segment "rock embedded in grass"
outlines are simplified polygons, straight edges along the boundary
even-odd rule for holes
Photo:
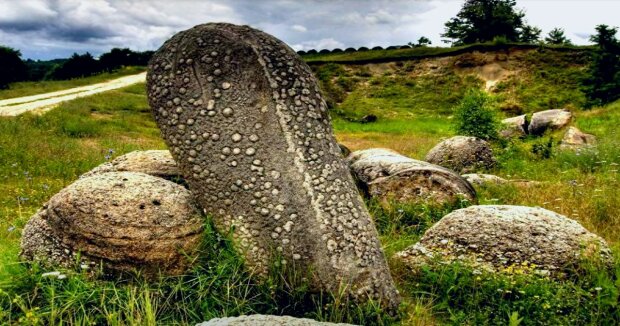
[[[494,175],[488,174],[465,174],[461,176],[471,184],[478,185],[493,184],[500,185],[509,183],[510,181]]]
[[[363,192],[368,196],[378,198],[385,202],[395,201],[401,203],[432,203],[437,204],[454,203],[462,199],[472,202],[476,202],[476,193],[473,187],[464,179],[455,172],[436,165],[406,157],[388,149],[376,148],[353,152],[348,158],[352,174],[356,177]]]
[[[387,310],[395,311],[400,299],[392,279],[373,223],[356,188],[334,137],[326,105],[312,71],[293,50],[272,36],[246,26],[213,23],[201,25],[175,35],[157,51],[150,62],[147,83],[148,98],[156,120],[168,146],[202,208],[211,215],[218,229],[225,234],[232,230],[237,249],[244,254],[246,264],[265,277],[271,265],[295,265],[297,270],[311,273],[311,284],[317,289],[337,292],[347,285],[351,294],[360,301],[374,300],[381,301]]]
[[[573,117],[572,113],[568,110],[564,109],[555,109],[551,110],[540,111],[533,114],[530,122],[528,128],[528,133],[532,135],[540,135],[544,134],[547,130],[556,130],[561,129],[565,127],[571,122]]]
[[[526,114],[510,118],[504,119],[501,121],[503,125],[504,129],[500,131],[500,135],[505,138],[523,137],[527,136],[528,132],[528,124],[527,117]]]
[[[613,259],[607,243],[600,237],[588,231],[577,222],[554,212],[540,208],[516,206],[473,206],[455,211],[445,216],[426,232],[418,243],[396,254],[396,258],[402,261],[414,270],[433,261],[447,262],[460,261],[470,265],[497,272],[533,273],[545,275],[558,276],[571,272],[583,261],[589,261],[607,268],[611,267]]]
[[[289,316],[261,315],[244,315],[236,317],[228,317],[211,319],[209,321],[197,324],[196,326],[275,326],[279,325],[294,326],[354,326],[350,324],[338,323],[321,322],[305,318],[297,318]]]
[[[168,150],[147,150],[145,151],[134,151],[120,156],[111,161],[98,166],[81,176],[82,178],[92,176],[98,174],[110,172],[137,172],[144,173],[169,180],[180,182],[182,178],[181,172]]]
[[[497,163],[489,143],[481,139],[475,137],[463,136],[456,136],[441,142],[431,149],[426,156],[425,161],[453,170],[459,173],[472,173],[481,170],[487,170],[495,167]]]
[[[560,145],[561,149],[569,149],[576,150],[584,148],[591,147],[595,146],[597,141],[595,136],[590,134],[584,133],[575,127],[570,127],[565,134],[562,139]]]
[[[41,261],[46,265],[72,266],[78,254],[85,263],[103,263],[105,273],[127,272],[137,270],[148,276],[156,276],[160,271],[171,276],[185,271],[201,240],[203,224],[203,219],[193,204],[193,199],[187,189],[172,182],[142,173],[115,172],[102,174],[80,179],[53,196],[48,202],[27,224],[22,239],[22,257],[29,261]],[[51,252],[51,256],[44,253]]]

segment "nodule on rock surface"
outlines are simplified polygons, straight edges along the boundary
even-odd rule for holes
[[[110,172],[80,179],[53,196],[30,220],[24,229],[21,244],[21,256],[28,261],[38,261],[48,266],[58,265],[68,267],[76,263],[77,256],[88,265],[103,263],[104,273],[128,272],[137,269],[147,276],[155,276],[160,272],[170,275],[178,274],[185,271],[202,238],[203,220],[188,190],[178,184],[146,174],[129,172]]]
[[[242,253],[248,266],[264,275],[277,256],[281,265],[295,265],[304,270],[312,271],[311,284],[322,290],[336,291],[343,286],[349,287],[351,295],[361,301],[372,299],[382,302],[388,310],[395,310],[400,300],[392,279],[373,223],[356,188],[333,134],[325,102],[310,68],[292,49],[276,38],[246,26],[209,23],[175,34],[157,51],[150,62],[147,80],[148,98],[157,123],[170,150],[202,208],[211,215],[217,228],[225,234],[232,229],[237,249]]]
[[[402,203],[436,204],[451,203],[464,199],[472,202],[476,202],[476,193],[473,187],[464,179],[455,172],[433,164],[412,159],[388,149],[375,148],[353,152],[349,155],[348,160],[353,174],[360,184],[360,188],[369,196],[378,198],[384,201],[394,201]]]
[[[612,259],[611,252],[607,244],[603,239],[587,230],[577,222],[554,212],[541,208],[503,205],[482,205],[456,210],[444,217],[426,232],[418,243],[396,254],[396,258],[402,261],[414,270],[436,259],[441,262],[459,261],[496,272],[514,269],[546,275],[557,276],[570,271],[582,260],[596,261],[607,267],[611,267]]]

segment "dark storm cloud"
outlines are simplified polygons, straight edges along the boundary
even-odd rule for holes
[[[155,49],[176,32],[204,22],[227,22],[251,25],[279,37],[297,50],[404,44],[416,40],[421,36],[427,36],[436,44],[441,45],[439,34],[443,32],[443,23],[456,14],[463,1],[420,0],[175,0],[0,0],[0,43],[20,49],[25,57],[38,58],[66,57],[72,53],[89,51],[97,55],[114,47],[128,47],[138,51]],[[620,12],[620,1],[568,1],[562,2],[551,0],[520,0],[517,5],[526,9],[528,21],[542,28],[545,32],[555,27],[563,27],[574,42],[581,44],[588,42],[583,36],[591,34],[598,23],[615,24],[615,13]]]

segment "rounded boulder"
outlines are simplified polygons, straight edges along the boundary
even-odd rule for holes
[[[172,156],[168,150],[148,150],[144,151],[134,151],[120,156],[109,162],[99,165],[92,170],[82,175],[82,178],[91,176],[98,174],[112,172],[137,172],[144,173],[169,180],[176,181],[182,180],[182,176],[181,172]]]
[[[396,254],[396,257],[415,270],[421,265],[437,259],[444,262],[460,261],[492,271],[499,272],[519,269],[523,272],[532,272],[543,275],[558,275],[569,272],[583,260],[595,261],[607,267],[611,266],[612,260],[611,252],[606,242],[600,237],[588,231],[577,222],[559,214],[542,208],[501,205],[490,205],[486,206],[473,206],[455,211],[445,216],[426,232],[418,243]]]
[[[432,148],[426,156],[425,160],[430,163],[438,165],[455,171],[459,173],[471,173],[480,170],[492,169],[497,163],[489,143],[481,139],[475,137],[463,136],[456,136],[443,141]]]
[[[202,235],[203,222],[188,190],[172,182],[142,173],[117,172],[102,174],[80,179],[53,196],[43,208],[27,223],[22,240],[22,257],[28,261],[38,260],[50,265],[70,265],[78,254],[83,262],[103,264],[105,273],[124,272],[140,269],[144,275],[155,275],[159,272],[170,275],[184,272],[189,265],[189,257],[196,252]],[[55,254],[50,257],[46,252]]]

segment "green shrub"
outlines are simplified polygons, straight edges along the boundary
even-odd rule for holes
[[[458,134],[468,136],[472,136],[486,140],[497,139],[499,124],[493,105],[494,99],[479,89],[470,89],[455,110],[455,128]]]
[[[553,140],[554,139],[550,138],[549,139],[545,141],[541,141],[537,142],[532,145],[531,152],[539,159],[550,159],[553,153]]]

